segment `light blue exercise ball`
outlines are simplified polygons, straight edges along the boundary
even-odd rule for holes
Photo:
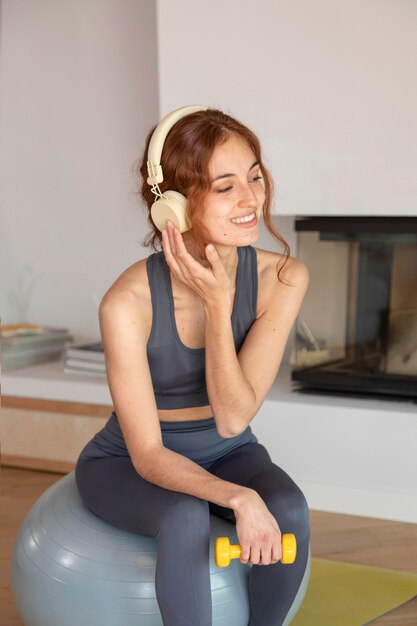
[[[20,529],[15,543],[12,564],[13,591],[17,607],[26,626],[163,626],[155,591],[156,538],[124,531],[110,525],[95,515],[84,506],[77,488],[73,471],[46,490],[29,511]],[[214,626],[247,626],[249,619],[248,580],[251,564],[242,564],[237,558],[226,568],[218,568],[214,561],[214,543],[218,536],[228,536],[233,544],[238,542],[234,524],[210,514],[211,529],[210,548],[210,575]],[[285,624],[289,624],[301,603],[307,587],[310,568],[310,559],[309,566]]]

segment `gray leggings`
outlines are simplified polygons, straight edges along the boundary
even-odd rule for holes
[[[235,521],[232,509],[224,508],[191,495],[162,488],[143,479],[136,471],[128,456],[109,456],[101,458],[79,458],[76,467],[76,481],[83,501],[90,510],[109,523],[124,530],[157,537],[158,554],[155,583],[157,599],[164,624],[168,626],[212,626],[212,613],[209,564],[210,513]],[[265,447],[259,443],[246,443],[225,454],[205,469],[219,478],[254,489],[262,498],[277,521],[282,533],[295,533],[297,540],[297,558],[293,565],[284,565],[280,562],[267,566],[253,565],[249,577],[250,626],[277,626],[282,625],[300,587],[307,565],[310,533],[308,505],[302,491],[282,469],[273,463]]]

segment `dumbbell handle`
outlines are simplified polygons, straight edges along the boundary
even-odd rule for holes
[[[215,544],[215,562],[218,567],[225,567],[229,566],[231,559],[240,558],[242,550],[240,544],[230,544],[229,537],[217,537]],[[295,561],[297,548],[295,535],[290,533],[282,534],[282,555],[281,562],[284,564],[291,564]]]

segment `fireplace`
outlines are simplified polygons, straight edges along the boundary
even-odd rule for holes
[[[300,392],[365,395],[408,399],[417,402],[417,217],[312,217],[297,219],[295,225],[298,242],[298,257],[308,266],[310,277],[309,287],[299,314],[295,329],[295,345],[291,358],[292,376]]]

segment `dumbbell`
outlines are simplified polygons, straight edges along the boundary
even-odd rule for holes
[[[215,542],[215,562],[218,567],[228,567],[230,563],[231,559],[240,558],[241,554],[241,546],[238,544],[231,545],[228,537],[218,537]],[[294,534],[288,533],[282,535],[282,555],[281,562],[284,564],[291,564],[295,561],[297,549],[296,538]]]

